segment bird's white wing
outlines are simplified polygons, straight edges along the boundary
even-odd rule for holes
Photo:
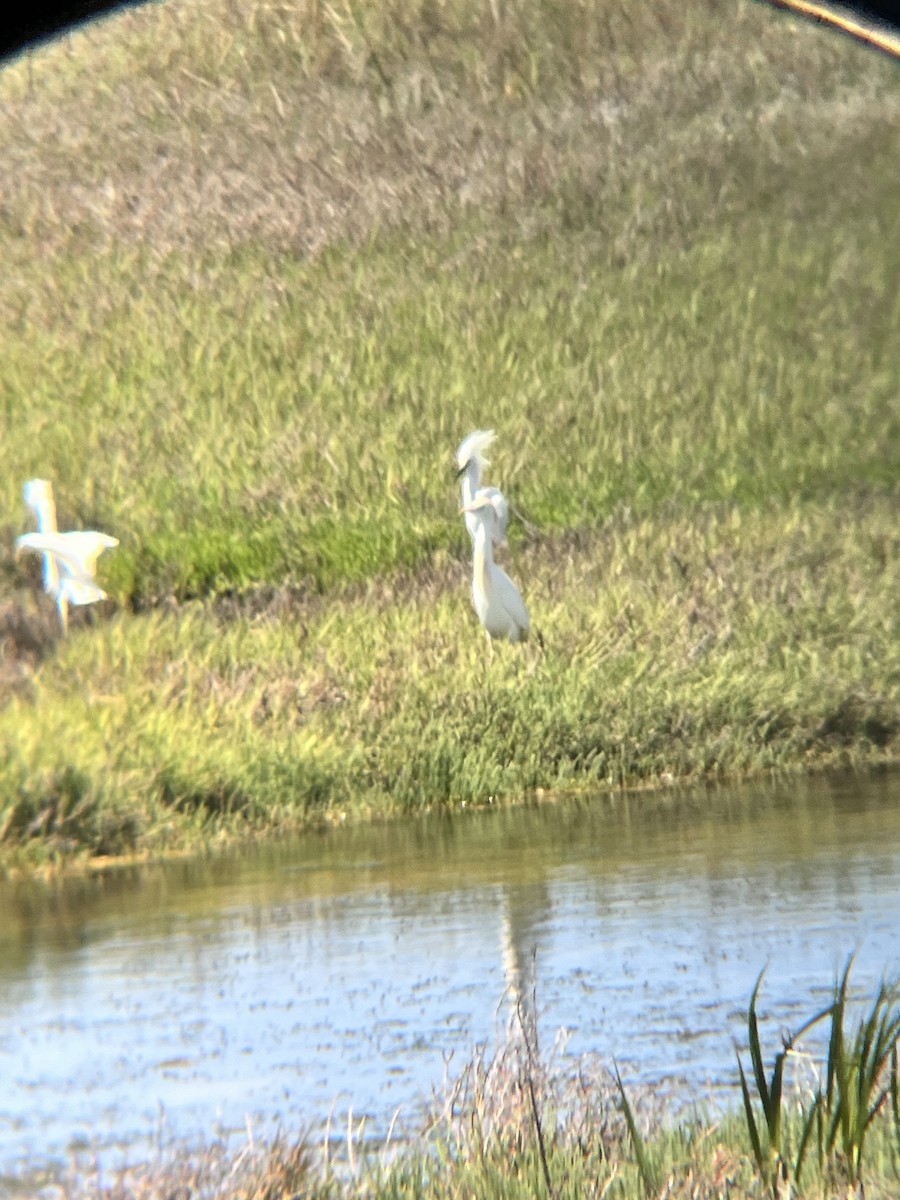
[[[74,606],[83,606],[98,602],[106,598],[106,593],[93,580],[64,575],[59,583],[59,597],[63,598]]]
[[[74,531],[65,533],[53,532],[23,534],[17,540],[17,550],[27,549],[40,553],[51,554],[65,573],[77,581],[88,584],[92,582],[97,558],[102,551],[118,544],[118,539],[111,536],[93,531]]]
[[[518,628],[520,636],[527,636],[530,629],[530,617],[524,601],[518,589],[506,573],[500,567],[495,567],[494,586],[496,595],[502,599],[503,606],[511,619]]]
[[[111,535],[95,531],[66,531],[59,536],[64,539],[67,553],[82,563],[85,573],[93,576],[96,569],[96,563],[99,556],[105,549],[111,549],[119,544],[119,540]]]

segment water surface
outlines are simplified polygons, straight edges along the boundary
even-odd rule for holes
[[[548,1047],[564,1029],[565,1056],[614,1055],[627,1082],[679,1081],[679,1094],[697,1099],[735,1094],[734,1040],[743,1041],[746,1005],[760,968],[769,965],[761,1000],[771,1044],[823,1004],[849,953],[857,952],[854,980],[865,991],[900,968],[900,776],[786,782],[731,791],[592,799],[325,834],[223,860],[176,864],[54,884],[0,884],[0,1177],[88,1151],[112,1167],[145,1154],[157,1135],[201,1143],[217,1135],[319,1128],[331,1111],[336,1128],[365,1115],[369,1135],[382,1137],[397,1112],[400,1128],[416,1129],[425,1099],[463,1066],[477,1045],[492,1046],[505,1027],[504,994],[529,982],[535,965],[541,1039]]]

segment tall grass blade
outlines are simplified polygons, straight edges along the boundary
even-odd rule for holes
[[[817,1154],[817,1164],[820,1176],[824,1168],[825,1156],[824,1125],[824,1113],[822,1097],[819,1093],[813,1100],[804,1120],[794,1165],[794,1176],[799,1186],[804,1164],[814,1130],[816,1136],[815,1143]]]
[[[844,1021],[849,975],[853,959],[852,955],[847,962],[840,983],[836,985],[832,1011],[832,1018],[826,1067],[826,1106],[829,1111],[833,1110],[838,1073],[844,1054],[843,1044],[844,1040]]]
[[[765,967],[758,976],[751,998],[748,1011],[748,1033],[750,1053],[758,1095],[763,1108],[768,1127],[771,1101],[763,1063],[756,1010],[757,998],[765,972]]]
[[[864,1154],[867,1135],[872,1123],[890,1098],[896,1122],[897,1105],[896,1055],[900,1034],[900,1013],[897,1009],[897,986],[882,981],[868,1014],[861,1019],[852,1036],[848,1034],[846,1024],[850,974],[854,960],[851,955],[835,988],[824,1094],[819,1099],[828,1123],[824,1149],[830,1156],[839,1150],[847,1177],[852,1186],[861,1188]]]
[[[764,1154],[751,1098],[742,1063],[739,1054],[737,1057],[743,1101],[749,1135],[754,1156],[760,1173],[764,1175],[767,1169],[768,1163]]]
[[[787,1165],[784,1157],[783,1134],[783,1102],[785,1065],[796,1041],[812,1027],[831,1013],[831,1006],[817,1013],[803,1024],[797,1031],[784,1040],[782,1048],[775,1056],[770,1079],[767,1079],[760,1039],[757,1012],[758,995],[764,974],[763,970],[757,979],[748,1008],[748,1041],[754,1077],[765,1126],[766,1139],[764,1144],[739,1052],[738,1062],[743,1103],[751,1144],[756,1162],[761,1174],[776,1195],[787,1180]],[[801,1138],[801,1147],[796,1161],[802,1164],[812,1126],[810,1114]]]
[[[659,1169],[652,1163],[643,1139],[640,1135],[632,1109],[627,1097],[617,1065],[614,1061],[614,1071],[623,1111],[635,1154],[635,1158],[646,1196],[658,1196],[663,1188]]]

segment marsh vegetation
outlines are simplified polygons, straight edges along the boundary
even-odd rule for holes
[[[379,0],[379,4],[174,0],[116,14],[0,71],[2,414],[0,494],[0,852],[3,871],[187,851],[318,824],[506,800],[564,789],[607,789],[896,762],[900,745],[900,409],[898,397],[900,80],[895,64],[841,37],[750,2],[652,0]],[[575,1093],[549,1075],[525,1025],[496,1059],[476,1061],[432,1141],[398,1160],[359,1161],[350,1176],[321,1176],[307,1143],[289,1141],[236,1162],[215,1150],[112,1180],[82,1180],[78,1194],[111,1197],[192,1196],[763,1196],[791,1184],[800,1196],[897,1195],[897,1022],[894,992],[879,993],[857,1027],[847,1016],[845,976],[825,1017],[834,1030],[820,1090],[787,1091],[781,1058],[756,1021],[765,983],[749,1009],[745,1108],[720,1123],[658,1124],[652,1100],[607,1073]],[[484,637],[468,602],[469,554],[451,459],[464,434],[487,425],[498,430],[490,477],[513,502],[508,564],[546,641],[543,654],[508,646],[486,669]],[[66,639],[40,586],[40,562],[14,559],[15,538],[29,527],[21,486],[32,476],[54,480],[61,528],[101,528],[121,543],[100,562],[107,602],[74,616]]]
[[[3,68],[0,146],[5,168],[0,309],[4,332],[0,702],[0,840],[6,865],[172,851],[306,824],[587,786],[608,788],[896,760],[900,725],[898,595],[898,210],[895,202],[900,106],[896,65],[846,40],[755,4],[626,3],[273,5],[175,1],[121,13]],[[501,484],[515,507],[508,564],[546,641],[545,654],[502,653],[491,666],[468,597],[468,549],[450,464],[461,436],[487,424],[498,430],[490,482]],[[101,528],[121,540],[100,566],[109,601],[60,639],[34,563],[13,560],[14,537],[29,527],[20,489],[32,475],[54,479],[62,528]]]
[[[804,1024],[829,1023],[828,1054],[818,1081],[800,1047],[801,1029],[783,1035],[782,1047],[768,1059],[760,1044],[759,980],[747,1008],[750,1083],[738,1056],[745,1101],[743,1112],[713,1115],[699,1109],[677,1122],[668,1121],[652,1089],[628,1088],[618,1071],[585,1059],[575,1071],[561,1072],[539,1047],[532,1005],[520,1005],[507,1038],[492,1052],[478,1050],[435,1103],[426,1132],[413,1144],[374,1144],[366,1138],[365,1123],[349,1121],[345,1132],[329,1131],[323,1146],[304,1136],[257,1144],[251,1137],[240,1151],[215,1142],[202,1154],[162,1148],[156,1162],[112,1172],[86,1172],[73,1178],[65,1191],[69,1200],[148,1200],[152,1197],[202,1197],[206,1200],[282,1200],[286,1197],[324,1200],[482,1197],[486,1200],[669,1197],[710,1200],[726,1197],[895,1197],[900,1177],[900,1089],[897,1052],[900,1029],[897,986],[885,983],[867,1007],[850,993],[851,960],[834,985],[831,1002]]]

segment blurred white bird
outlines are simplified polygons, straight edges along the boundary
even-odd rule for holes
[[[493,548],[498,518],[493,498],[486,493],[489,489],[480,489],[468,505],[463,506],[463,511],[473,518],[475,527],[474,542],[472,593],[476,613],[491,639],[506,639],[515,642],[527,640],[530,629],[530,620],[527,608],[516,586],[505,572],[493,560]]]
[[[117,537],[94,531],[58,531],[52,485],[47,480],[35,479],[27,482],[24,489],[25,502],[35,515],[39,528],[38,532],[21,535],[16,542],[17,553],[27,549],[44,555],[44,590],[55,597],[62,629],[68,631],[68,605],[79,606],[94,603],[105,598],[106,594],[95,581],[96,562],[101,552],[119,544]]]
[[[467,510],[479,492],[488,496],[496,514],[491,536],[494,543],[499,546],[505,546],[509,515],[508,503],[501,490],[495,487],[481,487],[484,466],[491,465],[482,453],[495,439],[494,430],[478,430],[467,436],[460,445],[456,453],[457,476],[462,478],[462,506],[465,513],[466,526],[473,541],[475,540],[478,519],[475,514]]]
[[[56,509],[52,485],[48,480],[36,478],[26,482],[24,486],[24,497],[26,504],[31,510],[37,522],[38,530],[42,533],[56,532],[58,527]],[[55,595],[59,585],[59,574],[54,557],[50,554],[44,554],[44,590],[49,594]]]

